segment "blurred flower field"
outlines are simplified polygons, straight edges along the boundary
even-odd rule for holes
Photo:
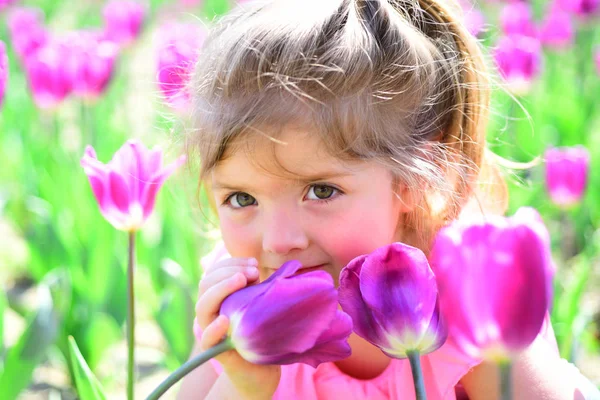
[[[81,162],[87,145],[93,146],[99,160],[105,164],[129,138],[162,148],[165,165],[183,155],[183,136],[189,133],[189,97],[185,84],[211,20],[235,5],[233,0],[162,0],[134,1],[0,0],[0,243],[0,399],[77,398],[76,369],[69,336],[110,398],[125,398],[127,361],[126,338],[127,296],[127,233],[115,229],[102,215]],[[498,66],[488,132],[490,150],[507,160],[527,164],[504,169],[510,195],[509,215],[524,204],[538,209],[550,231],[557,270],[552,321],[562,356],[576,364],[596,385],[600,386],[600,116],[600,2],[596,0],[563,0],[523,2],[461,0],[466,24],[487,49],[490,66]],[[218,239],[217,225],[194,178],[196,160],[192,158],[166,181],[137,236],[135,276],[136,318],[136,398],[147,395],[166,375],[188,359],[194,339],[192,328],[197,287],[201,272],[199,261]]]

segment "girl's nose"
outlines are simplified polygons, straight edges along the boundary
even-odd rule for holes
[[[265,220],[263,225],[262,242],[264,251],[276,254],[285,255],[294,250],[303,250],[308,247],[309,241],[301,222],[297,216],[292,211],[286,210],[281,210],[265,215]]]

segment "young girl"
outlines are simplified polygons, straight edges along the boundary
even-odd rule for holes
[[[188,142],[191,154],[200,154],[201,182],[207,186],[217,212],[223,241],[203,262],[204,271],[196,310],[199,340],[197,352],[217,344],[228,331],[228,319],[217,315],[221,302],[231,293],[265,279],[287,260],[301,260],[304,272],[319,269],[329,272],[336,282],[341,270],[351,259],[398,240],[428,251],[436,230],[464,212],[504,212],[505,188],[493,172],[485,146],[486,112],[488,108],[488,82],[478,42],[465,30],[457,5],[433,0],[283,0],[264,3],[247,3],[221,21],[205,43],[192,85],[197,124]],[[184,379],[179,399],[414,399],[413,385],[408,361],[391,359],[355,334],[349,340],[353,352],[349,358],[314,368],[306,365],[260,366],[246,362],[234,350],[220,355],[215,362],[204,364]],[[514,371],[515,399],[578,399],[578,374],[559,358],[551,327],[547,321],[537,341],[515,361]],[[441,349],[422,358],[428,399],[454,399],[458,387],[472,399],[496,399],[499,373],[495,367],[462,355],[450,339]]]

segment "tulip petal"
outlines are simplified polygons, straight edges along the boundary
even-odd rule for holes
[[[360,291],[359,276],[362,266],[367,256],[363,255],[352,260],[340,273],[338,295],[339,302],[343,310],[352,318],[354,331],[360,336],[373,344],[386,342],[384,333],[382,329],[374,319],[369,309],[363,299]]]
[[[154,208],[157,192],[162,186],[165,180],[180,166],[185,162],[186,158],[185,156],[180,156],[177,160],[165,167],[157,173],[145,184],[143,192],[140,197],[140,201],[144,212],[144,217],[147,217],[151,213]]]
[[[298,353],[303,352],[314,346],[316,341],[323,331],[327,329],[336,311],[335,292],[331,276],[324,271],[316,271],[297,276],[291,279],[279,279],[276,284],[271,285],[263,295],[255,299],[252,306],[248,308],[241,318],[232,338],[238,350],[243,355],[238,343],[255,354],[290,353]]]
[[[112,200],[116,207],[123,213],[127,213],[129,210],[129,193],[127,184],[123,177],[114,171],[110,171],[108,178],[109,188]]]
[[[425,331],[435,307],[437,296],[437,287],[433,273],[424,254],[418,249],[399,242],[376,250],[364,263],[360,275],[360,290],[365,302],[379,323],[390,334],[396,337],[403,337],[408,331],[418,336]]]

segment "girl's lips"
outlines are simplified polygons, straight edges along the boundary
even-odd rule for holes
[[[312,271],[316,271],[322,269],[325,264],[320,264],[322,265],[319,265],[311,267],[304,267],[299,270],[294,274],[297,275],[310,272]]]

